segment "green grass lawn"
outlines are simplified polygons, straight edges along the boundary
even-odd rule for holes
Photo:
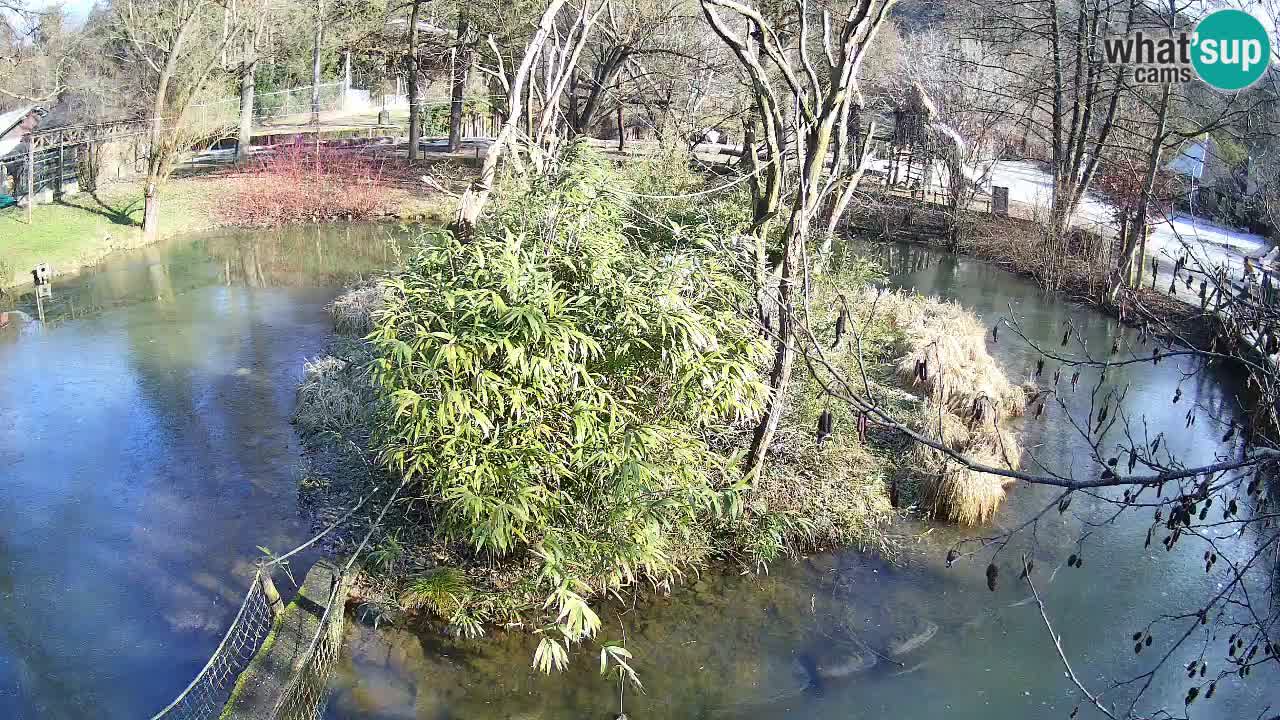
[[[0,212],[0,288],[29,280],[30,269],[40,262],[48,262],[56,273],[69,272],[94,263],[113,250],[135,247],[140,244],[143,200],[140,182],[114,184],[101,188],[95,195],[81,193],[51,204],[35,206],[32,211],[32,223],[27,225],[25,208],[12,207]],[[211,188],[197,180],[175,179],[164,188],[161,210],[161,234],[166,236],[210,226],[214,221],[205,201]]]

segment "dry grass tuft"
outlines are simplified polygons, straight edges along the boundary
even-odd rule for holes
[[[297,391],[297,404],[293,420],[305,432],[335,431],[342,432],[359,428],[369,423],[375,402],[373,389],[369,377],[358,363],[329,355],[306,361],[304,378]]]
[[[377,282],[353,288],[345,292],[333,301],[328,308],[336,332],[341,334],[362,337],[373,331],[373,316],[383,307],[384,297],[382,287]]]
[[[882,474],[885,463],[856,442],[856,437],[837,437],[818,448],[806,426],[792,437],[781,436],[778,452],[752,487],[750,498],[752,504],[762,503],[770,511],[805,520],[805,541],[799,544],[820,548],[856,545],[884,550],[884,532],[895,514],[889,499],[887,483]]]
[[[877,302],[896,333],[895,351],[901,354],[895,363],[895,374],[903,384],[926,398],[912,429],[985,466],[1018,469],[1022,452],[1016,434],[1002,427],[1003,420],[1024,414],[1027,404],[1027,388],[1011,382],[986,347],[987,331],[973,314],[956,304],[899,292],[882,294]],[[923,508],[936,518],[968,525],[988,523],[998,510],[1012,481],[1000,476],[970,470],[939,451],[915,442],[899,466],[899,477],[914,482]]]
[[[951,459],[943,453],[925,445],[916,443],[907,454],[903,467],[908,475],[917,481],[923,506],[933,517],[970,526],[987,523],[993,518],[1006,496],[1006,488],[1014,481],[1005,477],[972,470]],[[1015,469],[1020,465],[1021,448],[1015,433],[998,426],[995,421],[971,427],[954,415],[942,409],[939,423],[939,407],[929,402],[912,429],[934,438],[943,438],[945,446],[985,466]]]
[[[1026,394],[1022,387],[1012,383],[985,347],[986,330],[973,314],[956,304],[896,291],[880,295],[879,305],[899,337],[895,350],[902,354],[897,363],[897,375],[906,386],[941,403],[951,412],[963,417],[973,414],[978,406],[985,412],[994,411],[1000,417],[1019,416],[1026,410]],[[916,373],[922,362],[923,378]]]

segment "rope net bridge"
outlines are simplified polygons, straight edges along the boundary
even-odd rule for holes
[[[313,601],[324,599],[323,607],[297,610],[295,623],[283,620],[287,611],[271,577],[271,570],[332,532],[362,507],[378,490],[371,492],[319,534],[285,554],[259,564],[247,593],[230,627],[202,670],[170,704],[152,716],[150,720],[209,720],[223,718],[230,709],[230,718],[240,717],[235,710],[242,703],[236,696],[245,690],[246,672],[265,649],[269,635],[291,631],[310,640],[288,668],[266,667],[263,680],[254,690],[258,695],[275,697],[268,714],[255,711],[250,717],[272,720],[320,720],[327,702],[329,679],[341,651],[345,617],[346,581],[357,558],[367,545],[403,488],[403,482],[390,496],[358,547],[341,568],[320,560],[299,589],[300,597]],[[320,613],[318,622],[306,619]]]

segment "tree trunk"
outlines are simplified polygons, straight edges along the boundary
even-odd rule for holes
[[[525,114],[525,86],[535,58],[541,51],[554,24],[555,19],[566,0],[551,0],[544,11],[537,30],[525,49],[524,57],[515,73],[508,95],[507,116],[501,129],[488,150],[479,176],[464,193],[459,202],[458,211],[451,229],[463,241],[468,240],[473,232],[475,224],[488,201],[496,175],[496,169],[506,145],[514,139],[517,129]]]
[[[452,74],[449,140],[449,150],[454,153],[459,149],[462,138],[462,121],[465,93],[471,60],[470,49],[466,41],[469,22],[465,12],[459,15],[457,34],[457,49],[455,53]]]
[[[312,64],[311,123],[318,126],[320,121],[320,88],[321,66],[321,49],[323,38],[323,0],[317,0],[314,34],[314,42]]]
[[[1163,87],[1155,131],[1151,139],[1139,202],[1129,227],[1129,238],[1125,240],[1121,261],[1121,267],[1109,296],[1113,302],[1118,297],[1121,282],[1133,281],[1132,287],[1137,288],[1141,286],[1145,268],[1145,255],[1149,210],[1160,165],[1170,105],[1171,87],[1167,82]],[[1136,281],[1132,278],[1136,271]]]
[[[871,141],[876,128],[875,122],[871,121],[859,147],[855,148],[857,166],[851,169],[849,178],[845,187],[834,203],[830,206],[825,223],[828,238],[823,242],[829,243],[834,235],[840,219],[843,215],[865,172],[867,164],[870,159]],[[830,248],[824,245],[824,251]]]
[[[144,243],[150,244],[159,241],[160,184],[160,178],[152,176],[149,172],[144,191],[144,210],[142,234]]]
[[[410,105],[408,159],[412,161],[418,159],[421,134],[421,123],[419,99],[418,67],[419,19],[422,0],[413,0],[410,21],[410,31],[408,59],[409,70],[408,87],[409,107]]]
[[[784,255],[778,289],[778,302],[774,309],[778,322],[775,356],[770,378],[770,396],[763,416],[754,430],[750,449],[744,468],[747,476],[755,479],[763,469],[767,453],[784,413],[786,396],[795,357],[793,303],[793,284],[796,259],[795,241],[789,237]],[[788,227],[789,234],[798,228]]]
[[[161,70],[158,80],[156,93],[152,103],[152,113],[148,153],[148,169],[144,191],[143,241],[149,243],[159,240],[159,199],[160,185],[168,175],[167,166],[175,149],[167,146],[164,134],[164,117],[169,88],[176,70],[190,25],[184,23],[167,55],[165,64]],[[181,122],[181,115],[173,122]]]
[[[796,280],[807,281],[808,276],[803,266],[803,254],[814,209],[821,195],[822,181],[833,125],[837,117],[831,108],[827,108],[818,125],[807,132],[799,156],[804,159],[795,199],[784,237],[784,250],[779,281],[776,313],[778,320],[775,359],[770,380],[770,395],[765,412],[754,432],[751,446],[744,469],[747,476],[755,479],[762,471],[767,453],[785,411],[786,395],[794,362],[796,339],[794,329],[796,308],[793,300]]]
[[[250,148],[255,92],[255,73],[258,60],[256,51],[251,48],[249,56],[245,58],[241,68],[240,87],[240,114],[236,156],[238,160],[242,161],[246,159]]]
[[[607,95],[612,92],[614,84],[633,52],[629,47],[619,47],[613,49],[593,70],[587,95],[581,109],[571,116],[573,130],[575,134],[587,133],[594,124]]]
[[[624,107],[620,100],[617,106],[618,151],[621,153],[625,150],[625,137],[624,114]]]

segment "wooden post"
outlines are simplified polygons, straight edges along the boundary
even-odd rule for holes
[[[57,168],[57,178],[55,188],[56,197],[61,198],[63,194],[63,185],[65,170],[65,147],[62,133],[59,133]]]
[[[618,141],[618,150],[621,154],[624,150],[625,131],[624,124],[624,114],[622,102],[619,100],[617,111]]]
[[[35,199],[34,186],[34,148],[35,138],[33,134],[28,134],[28,141],[27,168],[27,197],[26,220],[28,225],[33,225],[32,212],[32,208]]]
[[[278,616],[283,609],[282,599],[271,578],[269,573],[264,568],[259,574],[259,579],[265,599],[274,616]]]

